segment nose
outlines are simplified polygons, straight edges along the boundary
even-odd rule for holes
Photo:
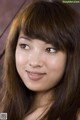
[[[29,62],[29,66],[34,68],[38,67],[42,67],[43,65],[42,55],[40,53],[34,52],[29,55],[29,60],[28,58]]]

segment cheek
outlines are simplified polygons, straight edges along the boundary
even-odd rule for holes
[[[20,52],[16,51],[15,56],[16,68],[19,74],[21,72],[23,67],[25,63],[25,61],[24,57]]]
[[[58,84],[62,77],[64,73],[65,69],[66,61],[64,61],[60,60],[62,61],[58,60],[60,61],[54,60],[53,62],[52,60],[48,68],[48,74],[49,72],[48,77],[50,83],[49,83],[51,87],[52,87]]]
[[[21,53],[21,52],[16,51],[15,58],[16,65],[16,69],[19,75],[22,79],[23,81],[24,75],[24,66],[26,61],[25,60],[24,54],[23,56]]]
[[[57,76],[57,78],[62,76],[65,70],[66,62],[66,56],[59,56],[61,57],[56,57],[52,60],[50,62],[48,65],[49,72],[55,76],[56,78]]]
[[[15,59],[16,61],[16,67],[20,67],[18,66],[22,65],[23,61],[22,57],[20,55],[16,55]]]
[[[20,66],[24,64],[26,59],[25,60],[26,55],[21,52],[17,50],[16,49],[15,57],[16,65],[20,65]]]
[[[52,71],[52,69],[58,69],[56,70],[60,69],[64,69],[65,67],[66,62],[67,61],[63,60],[58,59],[60,60],[55,59],[54,60],[50,62],[49,67]]]

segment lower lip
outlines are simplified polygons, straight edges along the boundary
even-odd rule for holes
[[[36,81],[42,79],[44,76],[44,74],[36,74],[28,72],[27,73],[27,74],[29,78],[30,79]]]

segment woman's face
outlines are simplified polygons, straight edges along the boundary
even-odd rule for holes
[[[27,88],[33,91],[39,91],[37,92],[49,90],[50,89],[56,85],[61,79],[64,73],[66,62],[66,55],[65,53],[61,51],[57,51],[55,47],[52,45],[43,41],[36,39],[31,39],[26,36],[22,33],[20,33],[17,44],[15,56],[16,66],[18,73],[20,76],[23,82]]]

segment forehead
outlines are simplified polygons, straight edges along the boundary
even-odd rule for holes
[[[32,38],[26,35],[21,31],[20,32],[18,40],[22,40],[20,39],[25,40],[26,40],[39,43],[46,44],[52,44],[50,43],[49,43],[41,39],[36,38]]]

